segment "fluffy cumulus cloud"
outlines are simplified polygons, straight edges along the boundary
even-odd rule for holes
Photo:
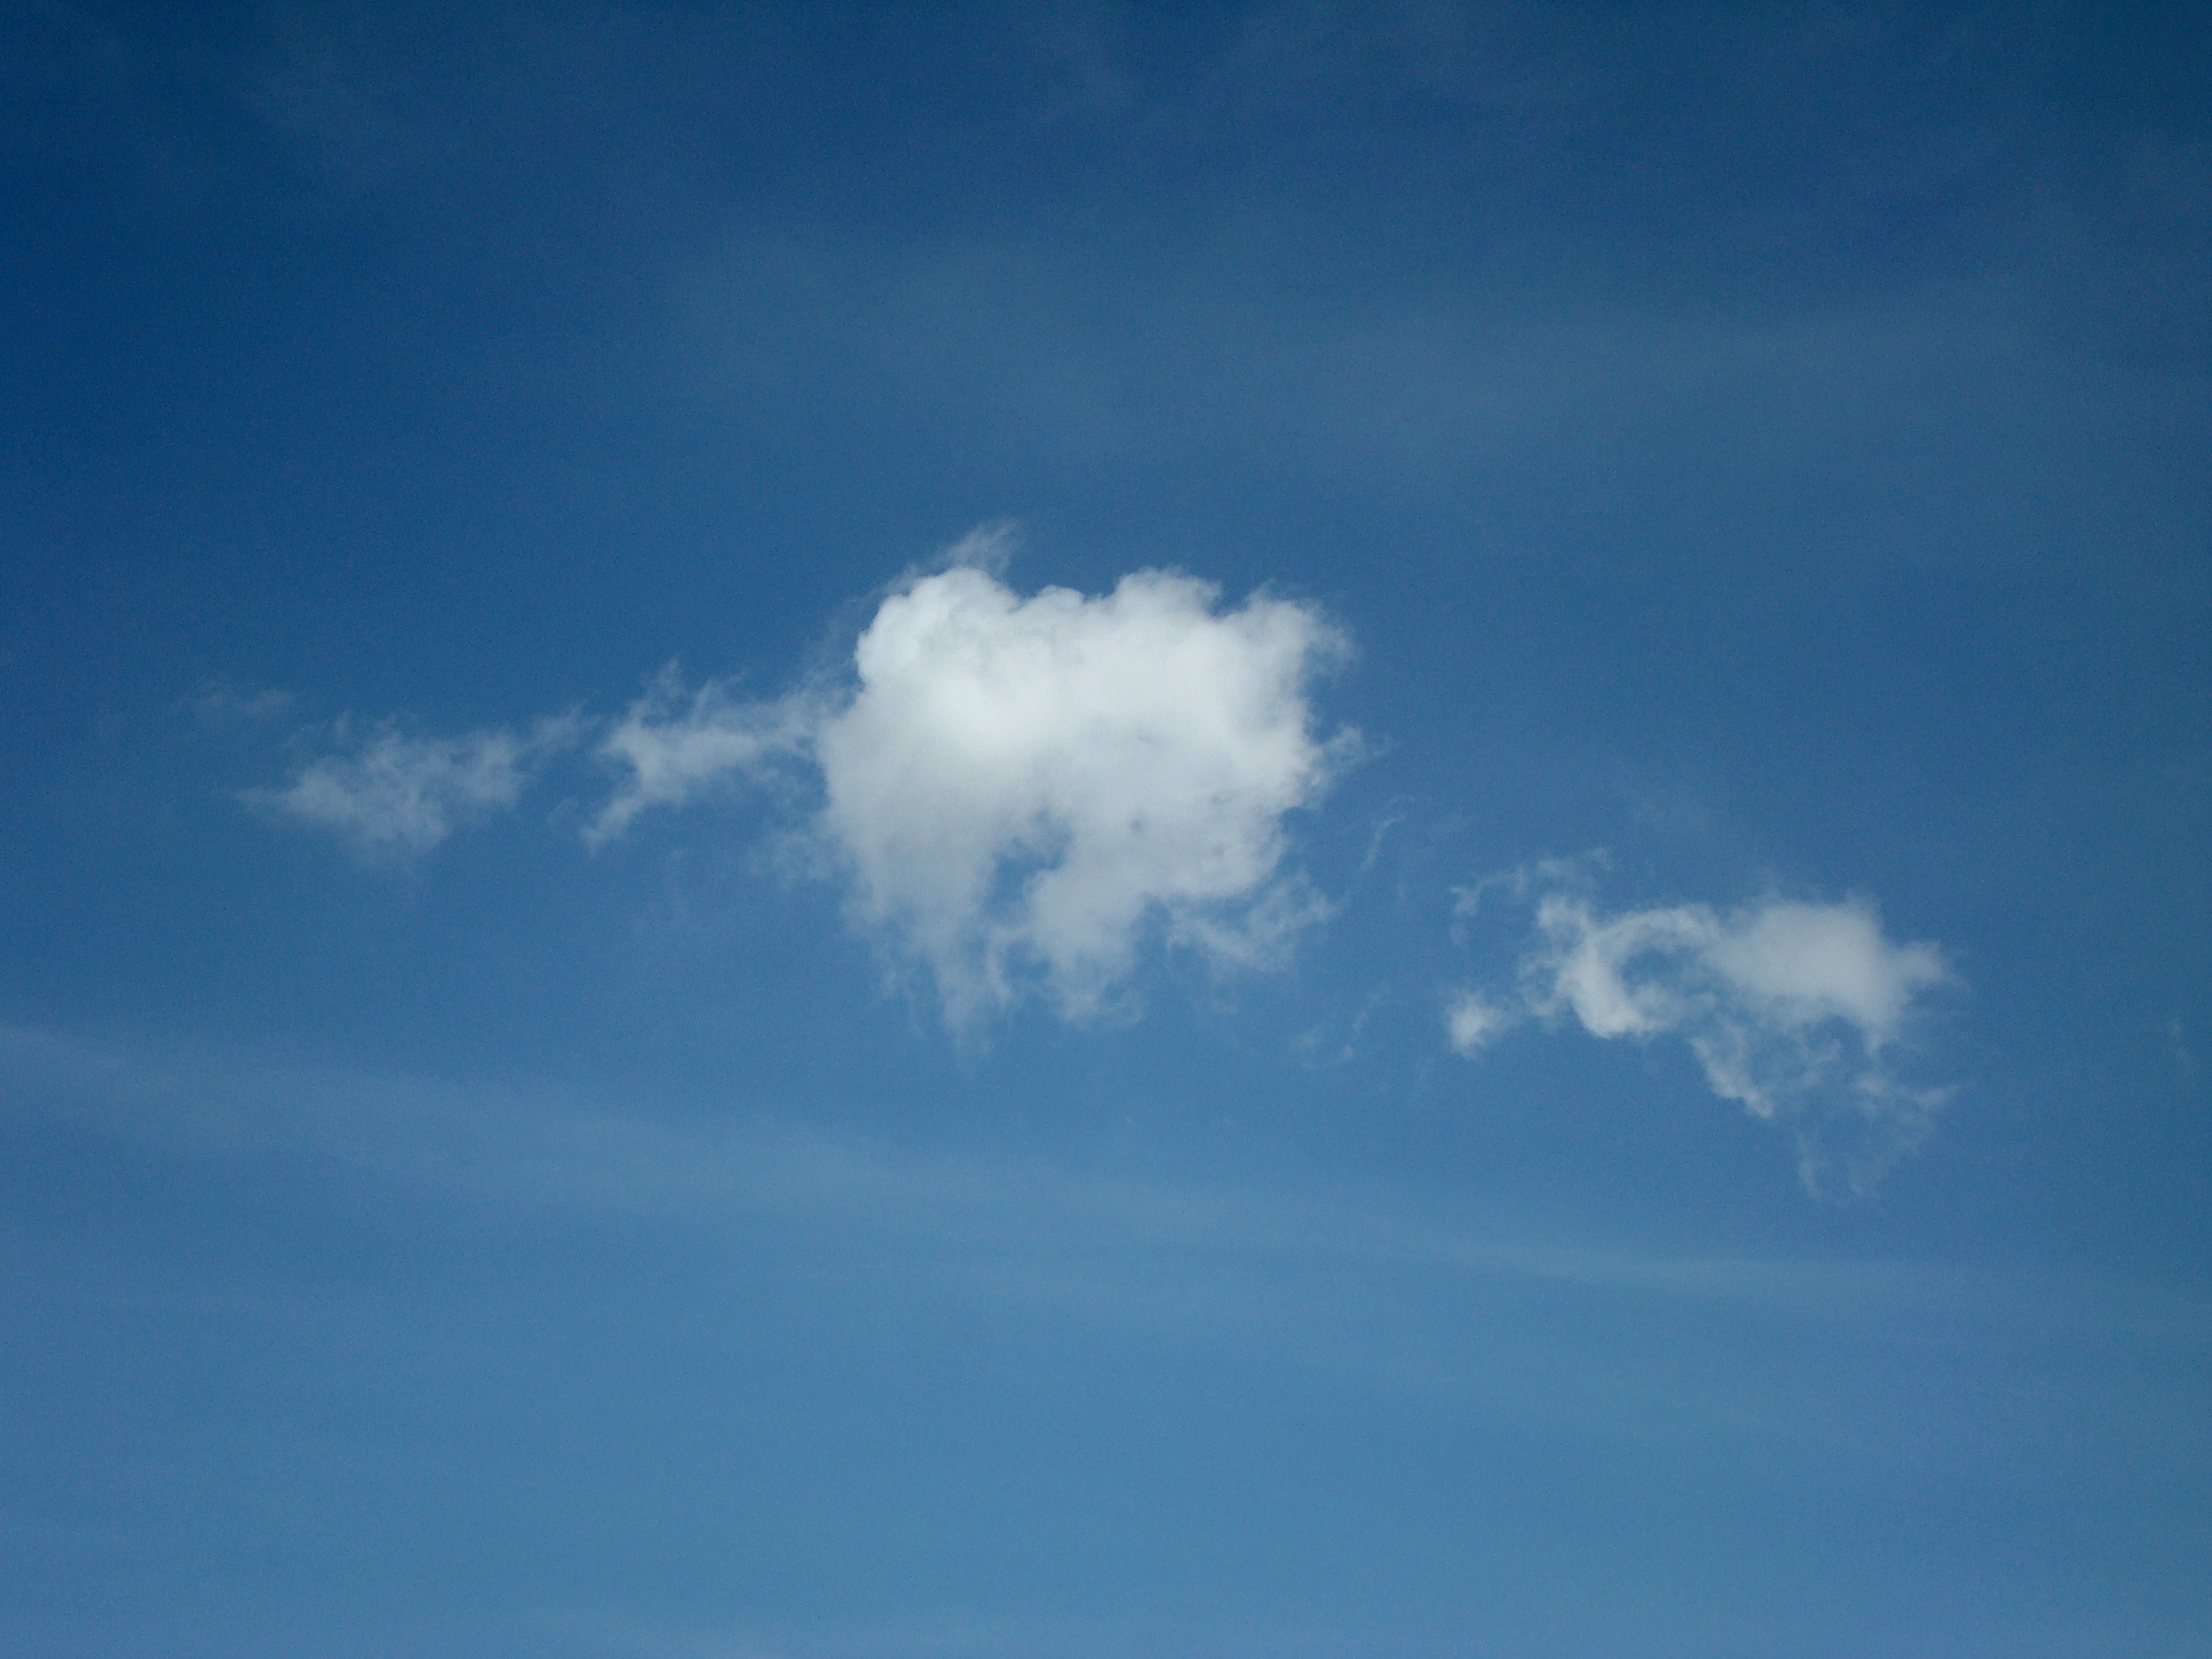
[[[349,723],[341,720],[332,734],[340,748],[301,765],[283,787],[246,792],[246,801],[262,813],[334,832],[371,860],[404,860],[430,851],[457,828],[511,808],[549,756],[574,741],[577,727],[571,719],[541,720],[527,734],[494,729],[453,738],[409,737],[387,726],[352,744]]]
[[[1065,1007],[1088,1013],[1124,975],[1146,924],[1220,958],[1254,964],[1270,961],[1316,905],[1280,878],[1285,815],[1315,799],[1330,778],[1332,751],[1314,735],[1305,690],[1316,663],[1340,650],[1340,640],[1310,608],[1261,597],[1224,615],[1208,585],[1157,571],[1131,575],[1103,599],[1050,588],[1024,601],[981,569],[955,568],[887,600],[855,652],[859,692],[817,734],[825,799],[821,828],[852,870],[854,913],[911,945],[930,964],[956,1018],[1010,997],[1014,973],[1033,965]]]
[[[1910,1023],[1928,994],[1955,978],[1940,950],[1929,943],[1893,944],[1868,901],[1819,903],[1772,897],[1725,913],[1698,903],[1602,915],[1583,892],[1555,887],[1536,901],[1534,934],[1509,991],[1461,990],[1446,1007],[1447,1036],[1458,1052],[1471,1055],[1522,1019],[1573,1020],[1592,1036],[1609,1039],[1678,1039],[1688,1046],[1714,1092],[1796,1132],[1808,1184],[1864,1188],[1926,1131],[1942,1092],[1901,1082],[1896,1063]]]
[[[953,1024],[965,1026],[1036,987],[1076,1018],[1110,1010],[1148,939],[1192,949],[1220,963],[1268,965],[1322,906],[1285,867],[1285,817],[1320,796],[1350,739],[1318,737],[1308,699],[1315,674],[1345,648],[1341,635],[1311,606],[1262,594],[1226,611],[1211,585],[1168,572],[1137,572],[1103,597],[1052,588],[1024,599],[982,567],[962,563],[911,582],[886,599],[857,642],[848,681],[770,702],[738,702],[712,686],[686,699],[667,681],[632,709],[600,750],[625,781],[591,833],[608,839],[649,806],[678,804],[736,774],[798,764],[820,791],[809,839],[848,884],[849,915],[898,959],[926,969]]]

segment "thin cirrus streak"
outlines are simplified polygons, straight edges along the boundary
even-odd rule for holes
[[[1209,1275],[1231,1264],[1304,1263],[1326,1273],[1409,1267],[1457,1280],[1501,1279],[1850,1319],[1884,1306],[2197,1341],[2212,1327],[2212,1309],[2195,1295],[1936,1268],[1900,1261],[1708,1255],[1578,1235],[1571,1225],[1504,1212],[1478,1221],[1377,1206],[1371,1193],[1322,1187],[1225,1185],[1113,1174],[1036,1154],[946,1150],[918,1152],[793,1125],[661,1120],[559,1085],[503,1087],[317,1065],[226,1048],[179,1046],[155,1038],[0,1024],[0,1079],[26,1119],[94,1130],[151,1152],[222,1160],[303,1158],[408,1188],[441,1194],[488,1217],[654,1218],[711,1235],[760,1218],[814,1223],[845,1244],[865,1234],[900,1258],[965,1261],[1010,1291],[1036,1283],[1008,1275],[1049,1245],[1066,1257],[1123,1260],[1135,1273],[1174,1257]]]

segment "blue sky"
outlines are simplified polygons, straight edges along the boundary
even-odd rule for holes
[[[0,814],[0,1647],[58,1656],[529,1655],[585,1659],[1319,1656],[2189,1655],[2212,1629],[2212,93],[2204,19],[2191,7],[1048,6],[141,6],[35,0],[0,21],[2,726]]]

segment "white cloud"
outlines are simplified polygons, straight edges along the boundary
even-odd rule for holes
[[[601,744],[601,756],[629,775],[590,834],[606,840],[649,805],[678,804],[736,774],[758,775],[779,761],[809,760],[821,793],[811,839],[848,882],[848,915],[896,957],[927,970],[951,1023],[963,1027],[1036,987],[1077,1018],[1109,1008],[1149,934],[1232,965],[1267,966],[1323,908],[1283,866],[1285,815],[1322,794],[1352,739],[1316,738],[1306,692],[1316,670],[1344,650],[1343,637],[1311,606],[1261,594],[1224,612],[1211,585],[1167,572],[1139,571],[1103,597],[1051,587],[1024,599],[973,560],[914,580],[886,599],[856,644],[849,683],[769,702],[739,702],[711,684],[684,703],[666,679]],[[988,537],[957,556],[997,554],[1000,540]]]
[[[1950,976],[1941,952],[1931,944],[1889,945],[1872,906],[1863,901],[1830,905],[1771,900],[1735,915],[1713,939],[1705,953],[1714,971],[1767,1018],[1792,1030],[1838,1018],[1856,1027],[1870,1048],[1880,1048],[1892,1041],[1913,997]]]
[[[1555,886],[1536,902],[1534,942],[1521,958],[1516,988],[1502,1001],[1464,990],[1447,1006],[1447,1033],[1454,1048],[1468,1055],[1523,1017],[1553,1021],[1569,1016],[1598,1038],[1680,1038],[1696,1057],[1712,1091],[1762,1118],[1788,1122],[1797,1133],[1805,1179],[1817,1189],[1840,1167],[1846,1185],[1863,1188],[1926,1131],[1943,1093],[1899,1081],[1892,1062],[1923,994],[1956,978],[1934,944],[1891,944],[1870,902],[1817,903],[1771,897],[1724,914],[1698,903],[1601,915],[1581,892]]]
[[[362,856],[376,860],[402,860],[428,852],[456,828],[514,807],[523,788],[549,755],[574,741],[578,724],[566,718],[541,720],[526,737],[501,728],[445,738],[406,737],[386,725],[348,751],[326,755],[301,766],[285,787],[246,792],[246,804],[267,814],[331,830],[350,842]],[[341,719],[332,734],[342,744],[349,737],[349,723]]]
[[[1450,999],[1446,1010],[1446,1024],[1449,1041],[1455,1051],[1465,1056],[1473,1055],[1516,1023],[1520,1016],[1514,1008],[1501,1006],[1476,991],[1462,989]]]
[[[956,568],[887,600],[856,649],[859,694],[818,735],[825,799],[821,826],[853,871],[852,909],[866,925],[892,933],[927,962],[956,1020],[1011,997],[1012,973],[1033,963],[1064,1007],[1090,1012],[1127,969],[1140,927],[1158,915],[1172,935],[1225,959],[1264,963],[1313,910],[1312,902],[1278,881],[1283,815],[1317,796],[1331,773],[1329,751],[1313,737],[1304,690],[1316,657],[1337,649],[1338,638],[1312,610],[1265,597],[1216,616],[1214,589],[1183,576],[1139,572],[1099,599],[1053,588],[1024,601],[981,570]]]
[[[813,707],[801,696],[773,701],[737,701],[722,683],[710,682],[684,700],[678,672],[672,663],[605,737],[596,752],[625,776],[617,792],[584,831],[587,843],[596,847],[621,836],[638,813],[657,806],[677,806],[726,783],[736,775],[756,773],[775,756],[799,752],[808,742]]]

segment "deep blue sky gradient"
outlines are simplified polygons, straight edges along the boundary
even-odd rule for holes
[[[1041,6],[123,7],[40,0],[0,21],[0,1648],[42,1655],[2189,1655],[2212,1631],[2212,39],[2197,7]],[[1366,752],[1291,830],[1296,863],[1337,907],[1283,974],[1236,977],[1150,952],[1136,1020],[1070,1026],[1035,1000],[964,1042],[845,925],[837,888],[780,866],[775,804],[738,793],[585,850],[605,775],[568,754],[517,809],[396,867],[247,809],[349,718],[431,735],[620,712],[667,661],[773,696],[843,654],[900,572],[1001,520],[1021,526],[1009,583],[1096,592],[1154,565],[1316,605],[1357,647],[1314,695]],[[1602,850],[1613,904],[1869,896],[1896,939],[1939,941],[1959,975],[1917,1032],[1915,1064],[1954,1093],[1929,1140],[1856,1200],[1808,1195],[1784,1136],[1711,1094],[1682,1051],[1528,1029],[1469,1062],[1443,1041],[1448,988],[1511,972],[1510,907],[1454,922],[1455,890],[1537,860]]]

